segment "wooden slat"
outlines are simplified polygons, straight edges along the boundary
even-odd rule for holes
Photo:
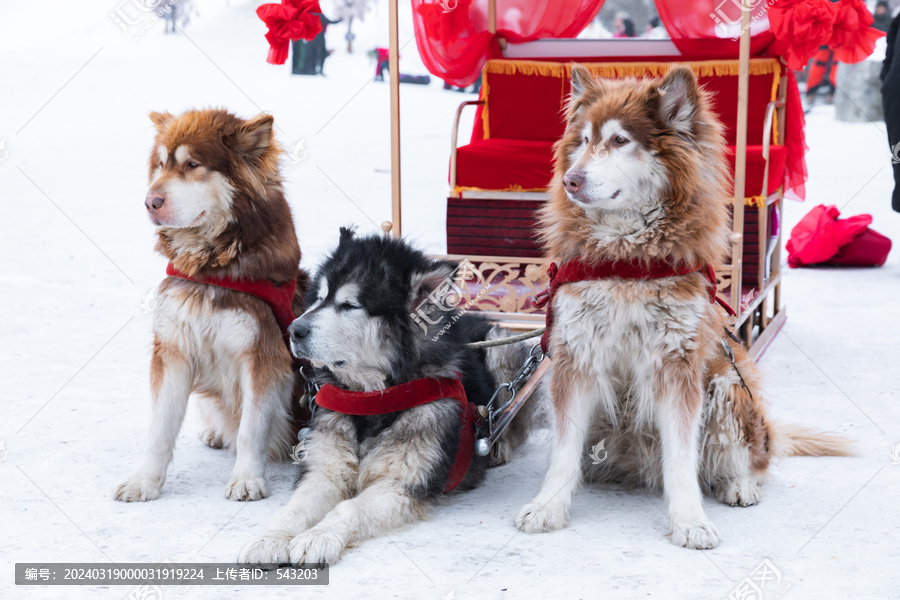
[[[520,255],[515,258],[538,258],[542,257],[542,251],[536,248],[527,248],[504,245],[478,246],[465,244],[455,243],[448,240],[448,252],[453,254],[476,255],[507,254],[514,250],[517,255]]]
[[[534,220],[535,211],[533,209],[521,208],[470,207],[448,206],[447,212],[449,216],[463,216],[482,217],[489,218],[494,217],[505,218],[509,217],[516,218],[526,218]]]
[[[447,220],[448,230],[451,225],[457,228],[469,228],[482,230],[478,234],[492,235],[490,231],[494,228],[499,227],[510,229],[516,229],[526,236],[530,236],[535,224],[533,220],[509,218],[486,218],[449,216]]]

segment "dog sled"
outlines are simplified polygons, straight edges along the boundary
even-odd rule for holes
[[[605,0],[411,0],[419,53],[430,72],[452,85],[464,87],[481,78],[478,100],[461,102],[453,120],[450,143],[446,257],[467,265],[456,282],[466,309],[482,311],[509,330],[534,330],[550,320],[535,296],[548,289],[550,258],[543,257],[536,241],[536,211],[548,200],[553,168],[553,145],[565,130],[563,106],[570,87],[572,63],[580,63],[597,78],[654,77],[665,75],[674,63],[689,65],[704,88],[714,91],[713,109],[725,127],[733,182],[731,254],[722,264],[706,266],[713,294],[732,316],[728,335],[745,346],[757,362],[785,323],[787,314],[782,297],[782,226],[784,197],[804,198],[806,181],[804,115],[795,74],[822,43],[841,50],[847,62],[857,62],[872,53],[875,37],[863,3],[824,4],[843,25],[832,32],[820,27],[812,41],[809,34],[815,11],[808,7],[749,0],[683,2],[679,0],[655,0],[656,7],[669,38],[605,39],[574,39],[596,16]],[[392,171],[392,220],[382,226],[393,236],[401,236],[400,141],[397,0],[390,0],[390,44]],[[478,412],[490,424],[488,442],[496,436],[494,421],[514,412],[546,370],[548,361],[531,368],[530,377],[519,394],[509,385],[506,400],[494,399]],[[459,143],[460,118],[465,110],[474,110],[474,125],[467,143]]]
[[[522,331],[543,325],[544,311],[533,306],[532,298],[547,286],[547,264],[535,239],[535,211],[549,198],[548,187],[552,174],[552,146],[565,130],[561,109],[568,93],[572,62],[580,63],[600,78],[651,77],[665,74],[672,63],[686,63],[695,71],[701,84],[715,93],[715,110],[725,126],[734,181],[732,253],[729,261],[715,267],[718,288],[736,314],[733,328],[757,360],[786,321],[786,309],[782,301],[782,205],[786,192],[802,197],[805,178],[803,116],[796,80],[782,57],[775,52],[764,3],[745,0],[743,12],[739,3],[657,1],[657,10],[671,39],[631,39],[597,40],[573,39],[596,15],[604,0],[563,0],[538,6],[526,0],[437,1],[412,0],[419,52],[430,72],[454,85],[469,85],[479,76],[482,82],[479,99],[460,103],[451,131],[447,209],[447,258],[471,263],[469,279],[460,282],[467,308],[484,311],[507,328]],[[396,237],[401,233],[399,138],[400,119],[398,78],[391,76],[393,220],[384,227]],[[391,74],[397,73],[397,0],[391,0]],[[461,117],[466,110],[474,110],[474,126],[467,143],[458,141]]]

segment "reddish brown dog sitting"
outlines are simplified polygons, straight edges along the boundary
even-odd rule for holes
[[[150,188],[144,205],[159,234],[156,249],[169,259],[168,277],[161,282],[153,326],[155,338],[151,363],[152,402],[149,438],[141,464],[132,476],[116,487],[115,499],[126,501],[146,501],[159,497],[191,392],[195,393],[206,421],[201,439],[212,448],[235,447],[236,463],[224,495],[235,500],[256,500],[270,495],[266,475],[266,456],[287,457],[296,436],[296,425],[291,413],[292,399],[299,387],[283,332],[295,314],[302,312],[302,293],[308,278],[299,268],[300,252],[279,172],[281,149],[272,136],[273,117],[264,114],[246,121],[223,110],[193,110],[176,117],[167,113],[150,113],[158,131],[149,163]]]
[[[554,362],[551,390],[555,419],[552,461],[541,491],[515,518],[518,528],[532,533],[565,527],[573,493],[581,481],[585,449],[604,440],[606,455],[593,461],[596,481],[630,481],[663,491],[668,503],[672,543],[691,548],[714,548],[720,541],[719,533],[703,512],[701,492],[708,492],[729,505],[755,505],[771,457],[793,455],[838,455],[846,452],[846,442],[835,435],[773,425],[766,415],[757,368],[742,347],[724,333],[728,315],[715,302],[715,278],[710,266],[723,262],[728,252],[730,186],[722,128],[690,68],[674,66],[664,79],[595,80],[585,67],[572,68],[572,95],[568,103],[566,132],[556,146],[553,197],[541,213],[542,236],[551,258],[560,264],[549,305],[547,340]]]

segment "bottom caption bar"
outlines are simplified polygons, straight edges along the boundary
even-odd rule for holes
[[[230,563],[172,563],[167,561],[162,563],[15,563],[15,584],[20,585],[139,585],[156,586],[179,585],[329,585],[329,565],[300,565],[292,566],[262,565],[254,566]]]

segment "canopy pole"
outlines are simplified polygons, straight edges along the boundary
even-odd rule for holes
[[[488,0],[488,31],[493,35],[497,33],[497,17],[496,4],[497,0]],[[505,51],[507,47],[506,39],[498,36],[497,41],[502,51]]]
[[[383,224],[386,231],[390,230],[392,236],[398,239],[401,235],[401,181],[400,158],[400,97],[399,48],[398,13],[398,0],[389,0],[389,19],[390,23],[389,40],[389,62],[391,129],[391,175],[392,197],[392,222]]]
[[[497,30],[496,7],[496,0],[489,0],[488,5],[488,30],[490,34],[495,34]]]
[[[746,171],[748,94],[749,84],[750,30],[750,0],[742,0],[741,34],[739,52],[738,105],[737,109],[733,216],[734,220],[734,235],[732,258],[733,264],[731,288],[731,303],[739,320],[741,315],[743,238],[744,222],[744,206]]]

